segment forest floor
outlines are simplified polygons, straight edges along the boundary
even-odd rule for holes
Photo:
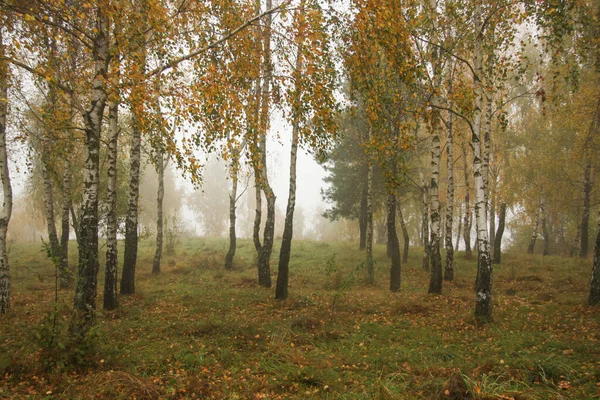
[[[222,267],[228,241],[216,239],[183,239],[173,255],[166,255],[160,275],[152,275],[153,240],[141,241],[135,296],[121,297],[118,311],[97,313],[97,323],[84,347],[72,348],[67,337],[73,290],[60,291],[55,305],[54,269],[39,244],[13,245],[10,250],[13,289],[11,313],[0,318],[0,398],[139,398],[292,399],[600,399],[600,309],[586,307],[592,260],[505,253],[502,264],[494,268],[494,323],[479,326],[473,317],[475,260],[466,260],[462,252],[456,256],[455,282],[444,282],[443,296],[427,294],[429,276],[421,267],[422,252],[412,247],[408,263],[402,266],[402,291],[389,293],[389,266],[384,246],[376,246],[376,285],[365,286],[360,264],[364,256],[352,243],[293,242],[289,301],[274,301],[274,290],[257,287],[252,241],[239,240],[235,271],[225,271]],[[276,279],[278,248],[272,257],[273,283]],[[100,272],[98,306],[102,306],[102,276]]]

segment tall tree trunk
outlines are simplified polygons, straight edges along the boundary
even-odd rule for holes
[[[598,225],[598,229],[595,242],[593,262],[591,282],[589,295],[588,300],[588,304],[591,306],[596,306],[600,305],[600,212],[599,214]]]
[[[158,178],[157,201],[157,230],[156,243],[155,256],[154,256],[152,272],[154,274],[159,274],[161,271],[161,261],[163,249],[163,224],[164,220],[163,215],[164,185],[164,173],[167,162],[165,159],[164,151],[160,148],[157,152],[157,158],[155,166]]]
[[[499,222],[497,231],[495,235],[494,246],[494,264],[501,264],[501,247],[502,239],[505,227],[506,209],[506,204],[502,202],[500,206],[499,217]]]
[[[549,244],[550,240],[549,233],[547,227],[547,218],[544,199],[542,198],[540,206],[540,211],[542,228],[542,232],[544,240],[544,244],[543,253],[544,256],[549,255]]]
[[[70,271],[62,269],[62,262],[60,264],[61,250],[57,233],[54,214],[54,190],[53,179],[50,174],[49,170],[47,150],[42,149],[42,173],[44,185],[44,196],[45,214],[50,250],[50,255],[54,263],[57,263],[58,274],[61,288],[67,288],[70,282]]]
[[[533,222],[532,230],[532,234],[528,247],[528,254],[534,254],[536,241],[537,241],[538,232],[539,220],[539,208],[538,208],[534,217]]]
[[[97,11],[95,35],[93,44],[94,74],[90,107],[84,114],[85,128],[85,143],[87,151],[86,161],[84,165],[82,210],[79,233],[80,237],[79,248],[78,277],[74,300],[74,316],[71,326],[71,335],[77,341],[83,340],[93,323],[96,306],[97,288],[97,276],[99,268],[98,253],[98,194],[99,172],[99,155],[102,120],[107,99],[106,84],[106,79],[109,60],[108,41],[108,19],[104,12],[104,5],[100,2]]]
[[[404,240],[403,249],[402,262],[407,264],[408,260],[409,248],[410,243],[408,231],[401,208],[401,207],[397,206],[398,212],[398,214],[400,221],[402,231],[403,235],[403,242]]]
[[[364,250],[366,246],[367,217],[367,192],[368,178],[365,174],[365,178],[363,181],[363,185],[361,195],[361,199],[359,215],[359,228],[360,232],[359,247],[360,250]]]
[[[373,167],[372,163],[369,163],[367,177],[367,221],[366,244],[366,254],[367,282],[369,284],[374,284],[374,272],[373,249],[373,214],[372,209],[373,195],[372,190],[373,182],[372,184],[373,176]]]
[[[471,218],[470,195],[470,182],[468,173],[467,162],[467,153],[463,144],[461,144],[461,148],[463,156],[463,168],[465,184],[465,197],[464,202],[465,206],[463,224],[463,228],[464,230],[463,234],[465,246],[465,254],[468,259],[472,258],[471,239],[471,225],[472,221]]]
[[[583,199],[583,204],[581,221],[580,226],[580,248],[579,257],[588,257],[589,239],[589,230],[590,208],[592,185],[592,164],[590,159],[585,168],[584,176]]]
[[[118,276],[117,223],[117,191],[118,187],[117,176],[118,140],[120,130],[118,126],[118,113],[119,101],[118,96],[113,101],[109,101],[108,106],[108,124],[107,157],[107,231],[105,275],[103,308],[106,310],[113,310],[118,307],[117,290]]]
[[[446,207],[445,236],[446,260],[445,264],[444,279],[448,281],[452,281],[454,276],[454,266],[453,262],[454,258],[454,249],[452,241],[453,235],[453,217],[454,195],[453,146],[453,114],[448,112],[447,131],[447,142],[446,146],[447,158],[447,198]],[[452,78],[450,81],[450,96],[452,93]]]
[[[297,153],[299,138],[299,131],[300,115],[295,112],[300,110],[300,96],[302,89],[299,79],[295,79],[295,90],[296,96],[293,106],[294,114],[292,126],[292,140],[290,154],[290,169],[288,203],[287,203],[285,220],[279,259],[275,298],[279,300],[284,300],[288,298],[289,264],[293,231],[293,219],[295,207],[296,195],[296,179]],[[297,54],[295,70],[295,74],[298,75],[302,73],[303,57],[302,58],[304,34],[300,26],[297,37]],[[298,12],[298,20],[301,21],[304,14],[304,0],[302,0]]]
[[[65,160],[62,186],[63,196],[61,215],[61,226],[60,249],[60,255],[61,271],[68,271],[69,281],[65,283],[69,286],[73,280],[73,275],[69,265],[68,255],[69,255],[70,220],[69,215],[72,201],[71,196],[72,176],[71,167],[71,163],[67,156]]]
[[[431,269],[429,293],[434,293],[441,294],[443,277],[442,272],[442,266],[440,250],[440,206],[438,194],[439,190],[439,174],[441,155],[441,150],[440,139],[437,124],[433,124],[433,134],[431,152],[431,176],[429,188],[430,189],[431,221],[431,241],[430,245]]]
[[[390,257],[391,257],[390,280],[390,291],[395,292],[399,291],[401,286],[401,260],[399,242],[396,231],[396,221],[395,223],[396,216],[397,200],[395,195],[390,193],[387,200],[387,227],[388,241],[391,252]]]
[[[270,86],[272,77],[271,46],[271,35],[272,15],[268,14],[264,20],[263,55],[263,77],[261,95],[260,128],[261,139],[260,140],[261,159],[260,178],[260,186],[265,196],[267,204],[267,215],[263,235],[263,242],[258,257],[258,271],[259,285],[266,287],[271,287],[270,261],[274,238],[275,212],[275,195],[268,181],[267,166],[267,158],[266,139],[269,126],[270,92]],[[266,9],[272,9],[272,0],[266,0]]]
[[[132,89],[130,97],[132,118],[131,123],[131,129],[132,133],[130,153],[130,174],[128,206],[125,224],[125,240],[123,268],[120,286],[120,294],[125,295],[135,294],[135,272],[137,260],[138,240],[138,213],[141,155],[141,129],[147,125],[144,114],[144,97],[146,93],[146,87],[142,77]],[[142,74],[146,71],[147,55],[145,36],[146,26],[145,22],[135,33],[139,48],[134,58],[139,70]],[[142,14],[147,7],[143,0],[141,4]]]
[[[10,272],[6,242],[8,227],[12,212],[13,199],[12,196],[12,189],[9,172],[6,142],[6,130],[8,106],[8,84],[9,72],[7,61],[3,59],[5,52],[3,41],[4,32],[4,28],[0,26],[0,99],[6,99],[6,101],[0,101],[0,179],[3,191],[3,199],[2,208],[0,211],[0,315],[7,313],[10,307],[11,283]]]
[[[485,191],[485,186],[482,168],[481,139],[481,127],[483,95],[482,68],[483,45],[482,20],[482,12],[481,5],[477,4],[475,11],[475,27],[477,31],[474,49],[474,75],[475,97],[474,122],[473,126],[472,145],[474,153],[474,159],[473,163],[475,187],[475,209],[477,224],[477,236],[479,253],[478,262],[478,278],[476,282],[476,299],[475,316],[479,322],[490,322],[492,318],[492,290],[493,272],[489,248],[487,225],[487,217]]]
[[[117,288],[118,280],[118,250],[117,233],[118,229],[117,214],[117,197],[118,181],[117,175],[118,141],[120,133],[120,129],[118,125],[119,119],[118,111],[120,102],[120,93],[118,88],[120,83],[120,54],[115,52],[111,61],[112,77],[112,96],[108,102],[108,127],[107,150],[107,226],[105,275],[103,308],[106,310],[115,310],[118,306]],[[119,32],[118,25],[114,25],[114,36],[113,49],[119,48],[117,43]]]

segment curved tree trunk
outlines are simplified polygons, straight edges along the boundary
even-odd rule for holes
[[[296,121],[293,127],[292,138],[292,142],[290,154],[290,172],[289,191],[284,228],[280,253],[275,298],[279,300],[285,300],[288,296],[289,264],[291,249],[291,245],[293,234],[293,218],[295,206],[296,192],[296,169],[297,159],[298,137],[298,122]]]
[[[98,198],[100,141],[103,116],[107,98],[105,77],[107,73],[109,60],[108,41],[108,28],[109,22],[103,6],[99,5],[97,11],[95,35],[93,44],[94,74],[90,107],[84,114],[85,130],[85,143],[87,151],[83,177],[83,197],[81,218],[79,232],[80,239],[79,246],[78,276],[74,299],[74,315],[71,326],[71,335],[77,341],[83,340],[93,323],[96,306],[97,286],[97,276],[99,268],[98,253]]]
[[[395,194],[388,194],[387,205],[387,230],[391,261],[390,274],[390,291],[395,292],[399,291],[401,286],[401,260],[399,242],[396,231],[396,225],[395,220],[396,214],[397,200]]]
[[[272,32],[271,34],[272,16],[270,13],[264,18],[263,57],[262,67],[263,69],[263,77],[261,93],[260,122],[260,132],[261,136],[260,141],[261,160],[260,177],[260,187],[264,194],[267,204],[267,213],[263,235],[263,242],[258,255],[258,275],[259,285],[266,287],[271,287],[270,261],[274,238],[275,210],[275,195],[268,181],[267,166],[267,158],[266,139],[269,126],[270,94],[270,86],[272,77],[271,44]],[[272,9],[272,0],[266,0],[266,9]]]
[[[3,199],[2,208],[0,211],[0,315],[7,313],[10,307],[10,295],[11,283],[10,272],[6,242],[8,227],[12,212],[13,199],[12,196],[12,189],[8,165],[8,160],[6,142],[6,130],[8,106],[8,101],[0,101],[0,179],[3,191]],[[4,27],[0,27],[0,99],[8,99],[8,79],[9,69],[6,61],[2,59],[5,53],[3,42]]]
[[[409,248],[410,243],[408,231],[406,225],[403,214],[401,209],[398,205],[397,209],[403,235],[403,242],[404,240],[403,249],[402,262],[407,264],[408,260]]]
[[[285,300],[288,296],[289,268],[289,264],[293,234],[293,219],[295,207],[296,195],[296,181],[297,153],[299,138],[299,130],[300,116],[296,113],[293,118],[292,129],[292,140],[290,154],[290,169],[288,203],[287,203],[285,220],[279,259],[275,298],[279,300]],[[302,42],[304,38],[301,27],[297,36],[297,53],[295,71],[295,75],[302,74],[303,56],[302,58],[303,47]],[[300,110],[300,94],[302,90],[298,78],[295,81],[295,92],[297,97],[294,100],[295,103],[292,108],[296,110]],[[304,14],[304,0],[302,0],[298,12],[300,16]]]
[[[502,202],[500,206],[499,217],[499,222],[497,231],[495,235],[494,246],[494,264],[501,264],[501,247],[502,239],[505,227],[506,209],[506,204]]]

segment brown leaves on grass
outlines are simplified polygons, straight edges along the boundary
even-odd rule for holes
[[[153,382],[147,379],[141,378],[129,373],[120,371],[110,371],[112,372],[99,373],[92,379],[85,394],[88,398],[95,398],[104,396],[109,397],[117,395],[129,398],[152,399],[156,399],[160,398],[160,394]]]

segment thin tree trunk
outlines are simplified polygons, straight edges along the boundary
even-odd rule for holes
[[[494,264],[501,264],[501,247],[502,239],[505,227],[506,209],[506,204],[502,202],[500,206],[499,217],[499,222],[497,231],[495,235],[494,246]]]
[[[373,250],[373,214],[372,210],[373,194],[372,192],[373,168],[372,162],[368,164],[367,184],[367,221],[366,244],[366,254],[367,282],[369,284],[374,284],[374,273]]]
[[[74,300],[74,315],[71,327],[71,335],[78,342],[82,341],[93,324],[97,293],[97,276],[99,268],[98,253],[98,194],[99,172],[99,155],[102,120],[107,98],[106,85],[106,78],[109,60],[108,41],[108,19],[102,4],[97,8],[96,26],[93,47],[94,69],[94,79],[92,83],[92,94],[89,108],[84,115],[85,127],[85,143],[87,151],[86,160],[84,165],[82,214],[80,224],[79,260],[78,265],[78,277]]]
[[[493,271],[490,256],[487,226],[487,217],[485,191],[485,186],[482,168],[481,139],[481,127],[483,95],[483,84],[481,80],[482,72],[482,45],[483,39],[481,30],[482,24],[482,12],[481,5],[477,4],[475,11],[475,26],[478,31],[475,40],[474,59],[474,82],[475,90],[474,129],[472,137],[472,145],[474,153],[474,160],[473,164],[475,187],[475,209],[477,224],[477,236],[479,253],[478,262],[478,278],[476,282],[476,300],[475,315],[478,321],[483,323],[492,321],[492,291]]]
[[[70,211],[72,222],[73,230],[74,230],[78,247],[79,248],[81,242],[80,233],[80,228],[78,218],[75,212],[73,205],[71,203]]]
[[[439,189],[439,174],[441,155],[440,137],[437,128],[437,124],[433,124],[434,128],[431,151],[431,175],[429,189],[430,189],[431,221],[431,241],[430,245],[431,269],[429,293],[441,294],[443,277],[442,272],[442,266],[440,250],[440,204],[438,195]]]
[[[225,270],[233,270],[233,261],[236,250],[236,212],[237,190],[238,184],[239,162],[239,152],[237,148],[232,152],[232,159],[230,167],[230,174],[232,181],[232,190],[229,196],[229,220],[230,224],[229,231],[229,248],[225,258]]]
[[[255,177],[255,215],[253,229],[253,242],[258,256],[261,252],[262,246],[260,239],[260,228],[262,217],[262,192],[260,186],[260,171],[255,169],[254,173]]]
[[[454,195],[453,146],[453,114],[448,112],[447,131],[447,141],[446,145],[447,161],[447,195],[446,210],[445,233],[445,238],[446,258],[444,274],[444,280],[452,281],[454,277],[454,249],[452,241],[453,233],[453,217]],[[450,86],[450,96],[452,93],[452,79],[450,79],[449,88]],[[452,65],[449,70],[452,71]]]
[[[401,207],[397,206],[398,212],[398,214],[400,221],[402,231],[403,235],[404,246],[403,251],[402,260],[403,264],[408,262],[409,247],[410,243],[408,231],[401,208]]]
[[[70,282],[70,271],[62,269],[62,262],[60,264],[61,250],[57,233],[54,214],[54,185],[49,170],[47,150],[42,149],[42,173],[44,185],[44,195],[45,215],[50,249],[50,255],[54,263],[57,263],[60,285],[61,288],[66,288]]]
[[[532,230],[532,234],[528,248],[528,254],[534,254],[536,241],[537,239],[538,234],[539,218],[539,208],[538,208],[534,217]]]
[[[489,232],[490,244],[495,244],[495,237],[496,227],[495,223],[496,213],[496,197],[495,192],[492,188],[490,191],[490,197],[489,220],[490,230]],[[490,255],[493,260],[494,254],[495,248],[492,246]]]
[[[0,27],[0,99],[6,99],[6,101],[0,101],[0,179],[3,191],[3,203],[0,212],[0,315],[6,314],[10,307],[11,281],[6,240],[9,222],[11,217],[13,204],[12,189],[9,172],[6,142],[6,130],[8,106],[8,85],[9,71],[7,63],[3,58],[5,54],[5,50],[3,42],[4,27]]]
[[[468,173],[467,162],[467,153],[463,144],[461,146],[463,157],[463,168],[465,184],[465,197],[464,204],[465,204],[463,224],[464,233],[463,234],[465,246],[465,254],[468,259],[472,258],[471,239],[471,222],[470,191],[470,182]]]
[[[390,255],[391,259],[390,278],[390,291],[395,292],[399,291],[401,286],[401,260],[399,242],[396,231],[396,214],[397,200],[395,194],[388,194],[387,205],[387,226],[388,242],[390,245],[391,254]]]
[[[590,287],[590,291],[588,299],[588,304],[591,306],[596,306],[600,305],[600,214],[599,212],[598,227],[594,251],[591,282]]]
[[[69,215],[72,201],[71,196],[72,176],[70,160],[66,157],[64,167],[63,182],[62,186],[63,196],[61,220],[60,256],[61,270],[68,271],[69,282],[65,282],[69,287],[73,280],[73,275],[69,266],[69,262],[68,258],[69,252],[70,222],[70,217]]]
[[[544,240],[544,244],[543,253],[544,256],[549,255],[549,244],[550,240],[549,233],[547,227],[547,218],[544,199],[542,198],[540,206],[541,221],[542,227],[542,232]]]
[[[576,234],[574,235],[573,242],[569,255],[570,257],[574,257],[577,253],[578,256],[580,249],[580,245],[579,247],[581,233],[580,231],[581,229],[579,213],[579,208],[577,211],[577,221],[578,219],[577,225]]]
[[[462,221],[463,219],[461,218],[462,214],[462,202],[459,206],[458,213],[458,221],[459,225],[458,225],[456,241],[455,248],[457,250],[459,249],[459,245],[461,236],[462,228]]]
[[[592,164],[590,159],[586,165],[584,176],[583,203],[582,214],[580,226],[580,248],[579,257],[588,257],[589,241],[589,230],[590,208],[592,185],[591,173],[592,171]]]
[[[154,256],[152,272],[154,274],[159,274],[161,271],[161,261],[163,249],[163,224],[164,220],[163,215],[164,185],[164,173],[167,161],[165,158],[164,151],[160,148],[157,152],[157,156],[156,165],[155,165],[158,178],[157,201],[157,230],[156,243],[155,256]]]
[[[363,185],[361,195],[361,199],[359,217],[359,228],[360,232],[359,247],[360,250],[364,250],[366,246],[367,217],[367,198],[368,188],[367,190],[368,182],[368,178],[366,175],[363,181]]]

